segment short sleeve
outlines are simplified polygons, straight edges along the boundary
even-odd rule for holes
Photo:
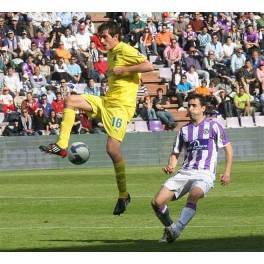
[[[134,48],[128,45],[125,45],[123,49],[123,58],[126,62],[127,64],[131,65],[135,65],[140,64],[146,61],[147,59],[146,57],[137,50]]]
[[[226,132],[224,129],[219,123],[215,122],[213,126],[213,130],[215,134],[216,138],[215,137],[216,141],[217,148],[222,148],[229,143],[230,143]]]
[[[173,147],[173,153],[177,154],[181,153],[182,149],[184,145],[183,134],[182,135],[182,130],[178,131],[180,132],[177,132],[175,139],[175,141]]]

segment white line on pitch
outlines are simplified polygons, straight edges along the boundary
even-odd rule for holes
[[[67,199],[114,199],[117,197],[111,196],[0,196],[0,199],[30,199],[43,200],[48,199],[46,200]],[[230,198],[235,197],[264,197],[264,195],[262,194],[244,194],[228,193],[230,194],[213,195],[215,194],[209,195],[208,194],[207,199],[209,198],[222,197],[226,197]],[[134,195],[136,196],[132,196],[132,198],[153,198],[153,195]]]
[[[80,227],[76,226],[77,227],[67,226],[45,226],[47,227],[42,226],[38,226],[34,227],[0,227],[0,230],[40,230],[59,229],[92,229],[96,230],[105,229],[151,229],[160,229],[163,227],[159,226],[138,226],[130,227],[124,226],[126,227],[114,226],[97,226],[99,227],[91,226],[84,226]],[[251,225],[228,225],[218,226],[196,225],[188,226],[188,228],[225,228],[244,227],[264,227],[264,225],[253,225],[249,224]]]

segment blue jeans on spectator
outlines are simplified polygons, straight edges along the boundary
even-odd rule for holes
[[[167,111],[156,111],[157,118],[158,117],[161,121],[162,123],[166,125],[170,125],[175,123],[175,121],[171,113]]]

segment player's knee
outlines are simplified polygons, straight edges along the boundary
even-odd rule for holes
[[[156,197],[154,198],[153,198],[151,202],[151,205],[154,209],[154,207],[157,208],[158,208],[164,205],[164,204],[161,200]]]

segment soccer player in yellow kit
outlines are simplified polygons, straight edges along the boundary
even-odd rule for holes
[[[106,151],[112,160],[115,170],[117,186],[119,191],[119,197],[113,212],[114,215],[119,215],[123,213],[130,201],[130,197],[126,187],[126,180],[125,163],[121,151],[121,144],[126,132],[127,125],[133,116],[136,108],[136,97],[140,79],[140,73],[154,70],[152,64],[148,61],[146,57],[141,54],[135,49],[129,45],[121,41],[121,33],[118,24],[114,22],[105,22],[98,29],[98,33],[102,44],[108,52],[107,56],[108,62],[108,77],[109,89],[107,93],[104,97],[100,97],[92,95],[72,95],[66,98],[65,103],[65,107],[59,135],[58,141],[47,146],[39,146],[40,150],[47,153],[58,155],[62,157],[66,157],[68,144],[71,131],[74,122],[76,109],[81,109],[87,112],[93,117],[101,117],[105,129],[108,135],[106,147]]]

